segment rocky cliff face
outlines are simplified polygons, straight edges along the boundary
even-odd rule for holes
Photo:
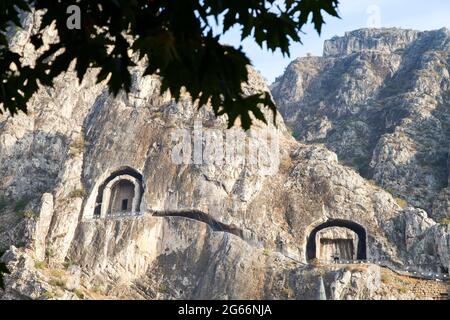
[[[352,228],[359,232],[359,259],[382,260],[392,265],[401,266],[427,261],[439,268],[447,268],[450,243],[449,230],[430,219],[419,209],[402,209],[390,194],[362,177],[354,170],[339,163],[336,154],[323,146],[299,143],[289,134],[279,114],[276,126],[257,123],[249,133],[236,129],[227,132],[225,119],[215,119],[207,105],[198,112],[188,96],[176,104],[168,94],[159,95],[159,79],[150,76],[142,77],[142,67],[135,67],[133,75],[133,90],[129,95],[109,96],[105,83],[95,84],[95,70],[79,85],[72,71],[62,75],[55,83],[55,88],[41,88],[31,101],[29,116],[1,116],[0,121],[0,226],[0,247],[7,250],[3,258],[12,274],[5,276],[6,289],[0,293],[3,299],[98,298],[205,298],[285,298],[312,299],[316,297],[316,282],[323,275],[328,296],[337,299],[418,298],[401,290],[392,290],[392,284],[381,281],[381,268],[365,264],[358,268],[321,266],[306,258],[316,253],[309,248],[316,238],[310,235],[328,224]],[[142,198],[137,211],[118,214],[104,214],[107,201],[104,190],[116,187],[108,183],[122,177],[142,186]],[[13,38],[18,51],[31,60],[36,53],[26,44],[32,31],[31,27]],[[246,88],[247,93],[267,87],[256,71],[250,70],[251,76]],[[228,148],[241,148],[243,157],[233,157]],[[48,41],[52,40],[52,30],[47,30]],[[232,140],[237,136],[244,140]]]
[[[449,195],[450,95],[450,82],[449,73],[450,33],[447,29],[425,32],[394,29],[364,29],[347,33],[344,37],[336,37],[325,42],[323,57],[313,57],[299,58],[290,64],[283,75],[272,84],[272,92],[283,116],[296,137],[301,141],[313,143],[323,143],[338,154],[340,162],[354,167],[365,177],[373,180],[382,187],[409,204],[427,210],[434,219],[441,220],[450,216]]]

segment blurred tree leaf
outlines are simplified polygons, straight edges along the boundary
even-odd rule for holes
[[[131,56],[135,53],[148,61],[144,74],[155,74],[161,76],[161,92],[169,90],[177,101],[184,88],[200,106],[210,102],[217,116],[227,114],[230,128],[239,117],[244,130],[250,128],[252,121],[250,114],[262,121],[266,120],[260,108],[265,105],[276,114],[276,108],[268,92],[261,92],[251,96],[244,96],[241,85],[248,80],[247,66],[251,63],[241,48],[221,44],[217,35],[213,34],[214,24],[221,23],[223,33],[236,26],[240,28],[241,40],[251,36],[261,47],[274,51],[278,49],[285,55],[289,55],[289,48],[292,42],[301,42],[299,35],[304,25],[311,21],[319,34],[324,23],[322,12],[337,17],[338,0],[247,0],[243,1],[221,0],[71,0],[1,0],[0,5],[0,112],[7,110],[13,115],[20,110],[27,112],[26,104],[40,84],[51,85],[55,77],[68,70],[70,64],[76,60],[75,69],[80,82],[89,68],[99,68],[98,81],[108,80],[108,86],[113,95],[122,90],[129,92],[131,84],[130,67],[134,66]],[[42,51],[34,67],[22,65],[21,57],[10,50],[8,41],[12,28],[21,27],[21,14],[25,11],[31,11],[31,7],[44,11],[39,32],[30,38],[30,43]],[[68,16],[67,7],[74,4],[80,7],[82,29],[68,29],[66,25]],[[43,48],[42,31],[54,22],[60,40]]]

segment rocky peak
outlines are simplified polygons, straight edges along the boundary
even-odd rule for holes
[[[341,56],[365,50],[371,50],[382,51],[388,53],[404,48],[419,37],[423,32],[412,30],[405,30],[394,28],[384,28],[380,29],[361,29],[350,32],[346,32],[342,38],[337,36],[325,41],[324,46],[324,57]]]
[[[398,197],[405,199],[411,204],[427,210],[438,221],[450,215],[448,181],[448,169],[450,137],[449,91],[450,85],[450,32],[446,28],[430,31],[391,29],[362,29],[346,33],[344,37],[335,37],[325,42],[323,57],[305,57],[294,60],[271,87],[272,93],[285,120],[297,139],[311,143],[324,143],[338,154],[339,160],[354,167],[365,177],[375,181]]]

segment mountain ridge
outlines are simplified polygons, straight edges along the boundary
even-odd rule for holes
[[[350,32],[345,36],[326,41],[324,57],[307,57],[294,60],[288,67],[284,75],[280,77],[271,85],[272,93],[286,122],[301,141],[324,143],[339,155],[340,160],[354,167],[368,179],[373,179],[382,186],[415,205],[430,211],[438,220],[449,216],[448,201],[439,199],[448,197],[448,151],[450,144],[450,126],[448,109],[449,81],[449,64],[450,32],[446,28],[426,32],[398,29],[364,29]],[[392,150],[400,150],[393,155]],[[407,181],[402,180],[402,176],[406,176]]]
[[[402,205],[390,193],[364,178],[354,169],[339,163],[337,154],[322,144],[298,142],[288,132],[280,115],[276,126],[257,122],[250,132],[244,133],[238,128],[227,130],[226,119],[216,118],[207,105],[200,109],[186,96],[177,104],[169,94],[159,94],[160,80],[155,76],[142,76],[144,65],[132,69],[132,89],[130,94],[110,95],[105,82],[96,84],[94,69],[80,84],[73,70],[59,75],[53,88],[40,87],[38,92],[30,101],[29,114],[16,116],[0,115],[0,248],[7,251],[1,258],[11,273],[5,275],[5,290],[0,290],[0,299],[312,299],[317,297],[317,282],[322,277],[328,299],[435,299],[434,295],[415,293],[412,283],[391,274],[386,279],[387,266],[395,270],[425,271],[433,276],[421,280],[422,287],[435,282],[433,277],[444,278],[450,259],[450,225],[436,223],[423,209]],[[243,135],[244,139],[231,145],[245,152],[258,150],[256,158],[225,157],[215,147],[222,148],[231,133]],[[27,41],[35,28],[31,24],[11,40],[23,57],[32,61],[37,55]],[[344,64],[328,74],[329,79],[357,61],[359,68],[384,57],[367,53],[360,59],[344,57]],[[334,58],[327,61],[312,57],[304,69],[316,68],[316,74],[304,81],[310,82],[324,70],[333,67]],[[250,68],[246,94],[267,88],[261,76]],[[297,92],[308,92],[313,85],[286,91],[295,99]],[[336,109],[343,117],[359,108],[350,104],[345,110]],[[51,42],[55,34],[46,29],[43,39]],[[278,170],[260,170],[275,163]],[[351,101],[352,96],[347,93],[341,99]],[[201,145],[201,158],[194,150]],[[332,84],[339,89],[340,78]],[[394,60],[389,66],[399,68]]]

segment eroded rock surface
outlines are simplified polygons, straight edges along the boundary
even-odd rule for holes
[[[72,71],[60,76],[53,89],[41,88],[31,101],[29,116],[0,116],[0,194],[2,198],[0,246],[8,250],[2,259],[11,271],[5,278],[6,288],[0,295],[4,299],[90,299],[113,298],[158,299],[164,298],[241,299],[315,299],[317,278],[324,275],[328,298],[333,293],[335,299],[381,299],[383,290],[375,265],[348,271],[307,263],[308,239],[311,231],[326,222],[352,223],[364,229],[364,253],[372,260],[382,260],[398,266],[426,260],[444,268],[449,255],[449,230],[428,217],[427,213],[417,208],[402,209],[392,195],[364,178],[355,170],[339,163],[337,155],[322,145],[298,143],[288,132],[281,116],[277,115],[277,126],[257,123],[249,133],[243,133],[240,129],[226,130],[226,119],[216,119],[207,105],[198,111],[187,95],[178,104],[167,94],[160,95],[158,77],[142,77],[142,67],[133,68],[133,86],[131,94],[112,97],[108,92],[105,83],[95,84],[95,70],[79,85]],[[120,170],[132,170],[142,179],[143,191],[138,211],[120,216],[96,216],[99,190],[106,180]],[[243,158],[220,158],[212,155],[228,154],[226,144],[231,133],[245,138],[229,144],[245,151]],[[250,69],[250,79],[246,87],[248,93],[267,88],[261,76]],[[328,45],[329,54],[337,55],[343,50],[340,45]],[[332,57],[311,64],[318,68],[339,58]],[[26,41],[32,28],[14,38],[18,43]],[[184,149],[180,143],[184,137],[192,148]],[[203,148],[199,154],[195,153],[195,142]],[[37,54],[31,50],[23,53],[27,56]],[[204,138],[195,140],[200,131]],[[404,297],[400,293],[389,298]],[[416,38],[412,32],[406,38]]]
[[[432,217],[439,221],[450,216],[448,191],[449,179],[450,112],[449,105],[450,79],[449,74],[450,32],[445,29],[423,32],[395,29],[363,29],[347,33],[344,37],[336,37],[325,42],[323,57],[307,57],[297,59],[289,65],[284,75],[278,78],[272,86],[272,93],[286,122],[298,140],[313,143],[323,143],[338,154],[340,162],[354,167],[365,177],[372,180],[396,196],[407,201],[411,205],[427,210]]]

